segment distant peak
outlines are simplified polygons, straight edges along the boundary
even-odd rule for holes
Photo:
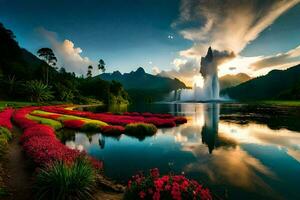
[[[145,73],[145,70],[141,67],[139,67],[136,71],[136,73],[143,74]]]
[[[123,75],[119,72],[121,71],[116,70],[118,71],[115,71],[111,74],[116,75]]]

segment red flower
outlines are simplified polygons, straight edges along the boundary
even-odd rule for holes
[[[143,191],[142,190],[139,194],[139,197],[142,199],[144,199],[146,195],[147,194]]]
[[[0,111],[0,126],[4,127],[11,130],[12,129],[12,125],[11,120],[10,121],[12,115],[14,111],[12,108],[8,108],[4,109],[1,113]]]
[[[154,178],[158,178],[159,176],[159,172],[158,168],[153,168],[155,169],[151,169],[150,172],[152,177]]]
[[[63,122],[63,123],[66,128],[79,129],[80,129],[84,126],[85,122],[81,120],[66,120],[64,121]]]
[[[128,182],[127,193],[131,194],[133,199],[144,199],[147,195],[147,199],[151,198],[154,200],[164,199],[183,200],[181,199],[194,200],[198,199],[205,200],[212,200],[211,194],[209,190],[204,188],[196,181],[187,179],[187,178],[181,175],[165,175],[160,178],[158,169],[151,169],[148,177],[141,174],[136,175]],[[157,177],[155,179],[152,177]],[[147,193],[144,192],[147,191]]]

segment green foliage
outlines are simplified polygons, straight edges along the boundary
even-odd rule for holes
[[[4,188],[0,186],[0,197],[5,197],[9,195],[9,193],[6,188]]]
[[[52,50],[53,49],[47,48],[42,48],[38,50],[37,53],[39,57],[40,57],[48,63],[49,65],[54,66],[56,65],[57,59],[55,55]]]
[[[87,78],[91,78],[92,77],[92,73],[93,67],[94,66],[90,65],[88,67],[87,76],[86,74]]]
[[[10,131],[11,130],[6,129],[8,128],[2,127],[0,125],[0,135],[4,137],[5,139],[9,141],[10,140],[12,139],[12,135]]]
[[[5,29],[3,25],[0,22],[0,36],[1,40],[0,51],[0,98],[12,100],[24,100],[24,96],[33,101],[47,101],[51,99],[61,101],[80,103],[86,103],[86,100],[94,99],[101,102],[109,104],[111,99],[114,102],[128,103],[128,95],[121,85],[102,80],[98,77],[92,78],[90,73],[88,78],[76,77],[74,72],[67,72],[63,67],[58,71],[53,67],[57,61],[53,51],[48,48],[43,48],[38,51],[38,55],[44,60],[39,60],[36,56],[24,49],[21,49],[16,41],[12,31]],[[106,63],[102,60],[99,64],[104,67]],[[101,66],[99,70],[104,70]],[[89,67],[90,72],[92,66]],[[45,83],[43,85],[41,81]]]
[[[157,130],[156,126],[152,124],[142,123],[132,123],[125,126],[125,132],[130,135],[139,136],[152,135],[156,133],[157,131]]]
[[[92,132],[96,131],[100,131],[100,129],[103,125],[104,124],[96,123],[87,123],[80,129],[83,131]]]
[[[62,128],[64,126],[61,123],[55,120],[45,118],[31,115],[30,115],[25,116],[29,119],[36,121],[41,124],[43,124],[48,125],[52,127],[56,130],[58,130]]]
[[[7,150],[8,146],[8,141],[12,139],[12,135],[10,131],[7,129],[3,127],[0,127],[0,158],[4,155]]]
[[[103,59],[100,59],[99,62],[98,66],[98,70],[100,70],[104,73],[106,70],[106,64]]]
[[[39,172],[36,178],[35,190],[37,199],[44,200],[48,199],[55,200],[80,200],[93,199],[93,190],[95,185],[96,179],[96,173],[91,165],[89,161],[84,158],[79,158],[72,164],[67,164],[60,161],[55,162]]]
[[[46,101],[50,100],[54,98],[52,91],[51,92],[50,87],[44,84],[40,81],[34,80],[30,80],[32,81],[27,81],[25,84],[26,91],[28,96],[31,101],[37,102]]]

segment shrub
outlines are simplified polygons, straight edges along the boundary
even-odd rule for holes
[[[62,128],[63,126],[60,122],[55,120],[49,119],[42,117],[34,116],[29,114],[25,116],[27,117],[26,118],[30,119],[31,120],[39,122],[37,123],[48,125],[52,127],[56,130],[58,130]]]
[[[96,175],[94,170],[89,161],[83,158],[77,158],[73,164],[70,164],[62,162],[55,162],[49,165],[45,168],[40,170],[36,178],[36,183],[35,187],[37,199],[73,200],[74,199],[78,200],[93,199],[93,190],[95,185],[96,179]]]
[[[91,132],[95,132],[96,130],[96,132],[100,131],[100,130],[102,126],[102,125],[98,123],[93,123],[93,122],[91,123],[85,123],[83,127],[80,129],[83,131]]]
[[[104,126],[101,128],[101,132],[104,134],[111,135],[120,135],[125,132],[125,128],[121,126]]]
[[[156,133],[157,132],[157,128],[153,124],[139,123],[132,123],[125,126],[125,132],[130,135],[141,136],[148,135],[152,135]]]
[[[127,189],[125,194],[124,199],[137,199],[160,200],[158,199],[165,200],[212,200],[211,192],[196,181],[187,179],[187,178],[181,175],[167,175],[160,177],[158,169],[151,169],[149,175],[145,176],[142,174],[135,175],[128,183]]]

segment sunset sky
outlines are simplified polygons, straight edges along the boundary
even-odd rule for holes
[[[262,75],[273,69],[283,69],[300,63],[300,0],[184,0],[94,0],[86,1],[56,0],[49,1],[21,0],[0,0],[0,22],[15,33],[18,42],[23,47],[34,53],[41,47],[52,47],[59,60],[59,66],[63,66],[69,71],[74,71],[78,74],[85,74],[88,64],[95,65],[100,58],[106,60],[108,73],[117,70],[124,72],[130,72],[140,66],[150,73],[179,78],[189,84],[200,68],[200,57],[204,56],[209,46],[219,51],[234,52],[235,57],[228,60],[219,67],[219,76],[226,74],[246,73],[252,76]]]

